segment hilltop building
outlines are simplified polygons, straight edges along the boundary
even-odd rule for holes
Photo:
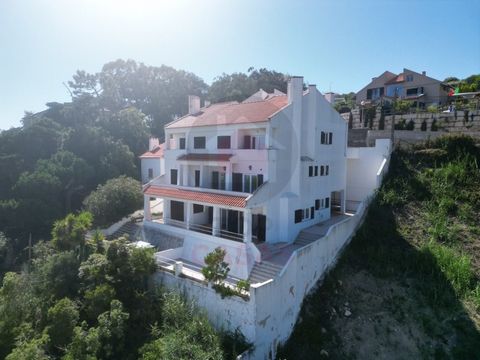
[[[401,74],[396,74],[386,71],[377,77],[372,78],[371,82],[359,91],[356,95],[356,104],[378,103],[383,101],[387,101],[391,102],[395,99],[411,101],[413,107],[425,108],[426,106],[434,104],[439,105],[445,104],[448,98],[449,86],[442,82],[426,75],[426,72],[419,73],[405,68]]]

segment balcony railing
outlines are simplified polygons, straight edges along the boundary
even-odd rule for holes
[[[192,223],[188,224],[184,221],[180,221],[175,219],[159,217],[151,220],[157,222],[180,228],[187,230],[189,230],[208,235],[213,235],[213,230],[211,224],[194,224]],[[217,236],[229,240],[243,242],[244,238],[244,234],[228,231],[229,230],[220,229],[219,234],[215,236]],[[257,241],[257,237],[254,235],[252,235],[252,241]]]

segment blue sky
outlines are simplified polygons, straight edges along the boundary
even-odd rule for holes
[[[0,129],[18,126],[24,110],[41,111],[49,101],[69,101],[69,95],[63,84],[69,80],[77,69],[93,72],[99,71],[104,63],[120,58],[130,58],[151,65],[165,64],[196,73],[208,83],[219,74],[247,70],[250,66],[269,68],[295,75],[303,75],[307,82],[316,84],[321,91],[358,91],[373,77],[386,70],[400,72],[404,67],[419,71],[426,70],[428,75],[440,79],[451,75],[463,77],[480,72],[480,0],[325,0],[319,1],[250,0],[246,1],[222,0],[29,0],[0,0]]]

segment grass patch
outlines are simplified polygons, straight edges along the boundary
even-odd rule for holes
[[[326,350],[331,358],[346,358],[350,357],[367,359],[372,355],[385,358],[434,358],[473,359],[480,358],[480,334],[478,330],[480,315],[480,185],[480,149],[473,139],[465,136],[449,136],[409,149],[397,149],[392,156],[389,173],[370,206],[364,222],[332,273],[328,275],[324,285],[305,300],[299,321],[290,339],[281,349],[279,359],[318,358],[321,350]],[[353,314],[363,320],[346,319],[340,315],[345,301],[354,302]],[[338,287],[339,281],[350,286]],[[404,333],[401,338],[395,334],[399,331]],[[369,325],[373,331],[367,336]]]

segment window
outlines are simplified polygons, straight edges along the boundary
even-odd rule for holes
[[[315,210],[319,210],[320,208],[320,199],[316,199],[315,202]]]
[[[324,166],[322,166],[324,165],[320,166],[320,176],[324,176],[325,170]]]
[[[213,171],[212,174],[212,183],[211,187],[212,189],[216,189],[225,190],[226,188],[226,186],[225,173],[221,173],[217,171]]]
[[[307,208],[305,210],[305,215],[304,219],[308,219],[310,217],[310,213],[309,210],[311,209]]]
[[[178,170],[176,169],[171,169],[170,174],[170,180],[171,184],[176,185],[178,184]]]
[[[325,199],[325,208],[329,208],[330,204],[330,198],[328,197],[326,198]]]
[[[324,199],[321,199],[321,208],[324,208],[325,206],[325,204]]]
[[[193,204],[193,212],[194,214],[198,213],[202,213],[204,210],[204,206],[202,205],[197,204]]]
[[[243,174],[241,173],[233,173],[232,176],[232,191],[242,192],[243,190]]]
[[[312,177],[313,175],[313,166],[309,166],[309,177]]]
[[[325,170],[326,168],[325,173],[325,175],[328,176],[329,174],[329,165],[326,165]]]
[[[243,192],[249,193],[253,193],[259,186],[263,184],[263,176],[262,174],[256,175],[249,175],[245,174],[244,176],[243,174]]]
[[[296,223],[300,223],[302,221],[303,215],[303,210],[301,209],[297,209],[299,210],[295,210],[294,217],[294,222]]]
[[[244,138],[244,144],[243,149],[265,149],[265,135],[253,135],[255,136],[249,135],[245,135]]]
[[[230,149],[231,145],[231,137],[229,136],[218,136],[217,139],[217,148],[220,149]]]
[[[244,138],[244,147],[242,148],[247,149],[251,149],[251,136],[249,135],[245,135]]]
[[[418,94],[419,93],[418,88],[411,88],[406,90],[406,96],[413,96]]]
[[[315,166],[314,169],[314,176],[318,176],[318,166]]]
[[[326,132],[322,131],[321,134],[321,144],[332,144],[333,133],[329,132]]]
[[[200,170],[195,170],[195,180],[194,178],[195,183],[194,186],[196,187],[200,187]]]
[[[185,149],[186,147],[186,139],[182,137],[183,138],[179,138],[179,148],[181,149]]]
[[[202,136],[204,137],[194,137],[194,149],[205,149],[206,145],[206,137]]]
[[[148,179],[153,179],[153,170],[154,169],[150,168],[148,170]]]
[[[315,214],[314,211],[314,207],[312,207],[314,206],[310,207],[310,219],[314,219]]]
[[[411,75],[407,75],[406,77],[406,81],[408,82],[412,82],[413,80],[413,75],[409,74]]]

